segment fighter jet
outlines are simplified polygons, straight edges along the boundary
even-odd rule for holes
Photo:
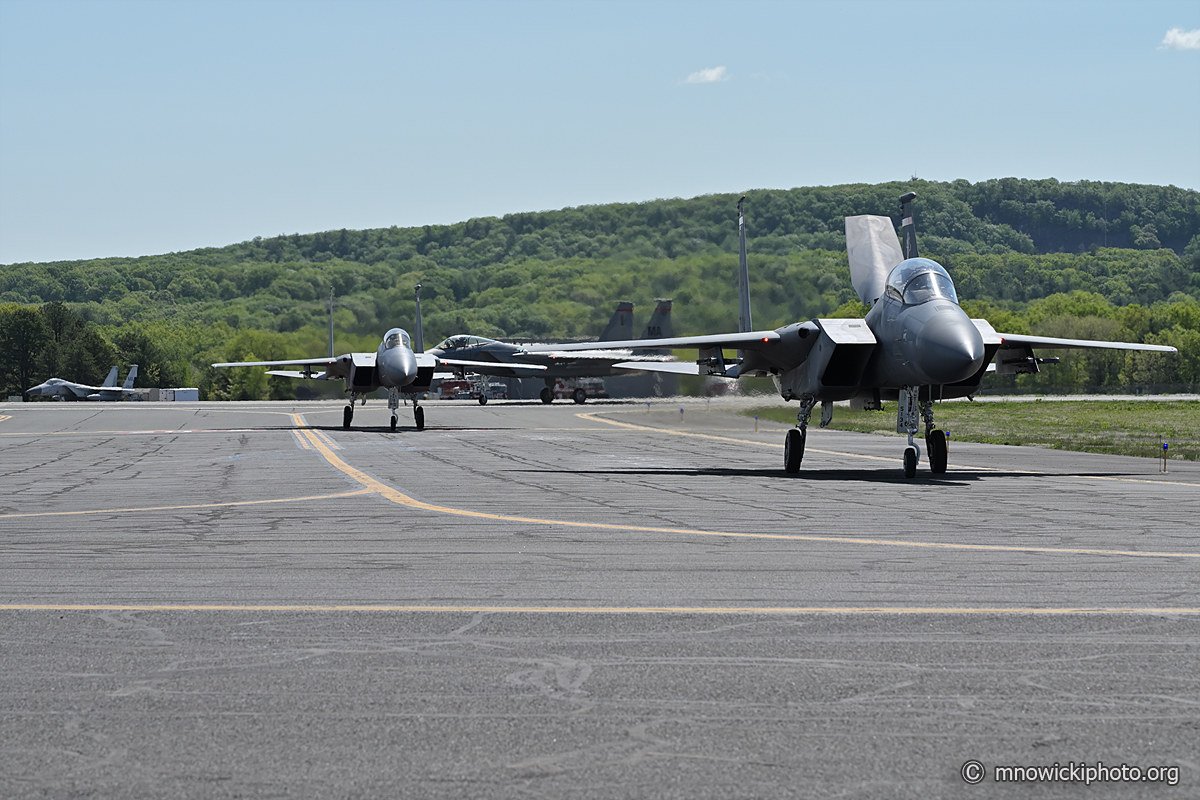
[[[43,383],[29,389],[26,394],[32,397],[59,397],[69,401],[79,400],[98,401],[117,401],[134,392],[133,384],[137,374],[138,365],[132,364],[122,387],[117,386],[118,369],[116,365],[112,366],[103,384],[98,387],[71,382],[60,378],[51,378]]]
[[[947,468],[946,434],[934,425],[933,401],[975,395],[986,372],[1031,373],[1056,360],[1036,358],[1033,349],[1078,348],[1178,352],[1169,346],[1052,338],[996,332],[986,320],[969,318],[959,305],[953,281],[941,264],[918,255],[912,209],[915,192],[900,197],[904,246],[902,251],[891,218],[869,215],[846,217],[847,250],[853,286],[863,303],[871,307],[864,319],[815,319],[765,331],[752,331],[745,238],[744,197],[738,202],[739,258],[739,333],[667,338],[650,345],[636,340],[607,343],[613,347],[630,348],[661,347],[698,349],[695,373],[727,377],[770,376],[783,399],[800,401],[796,427],[785,435],[784,471],[797,474],[801,466],[810,414],[820,403],[822,428],[831,421],[834,401],[863,397],[872,401],[899,400],[897,431],[908,436],[903,458],[905,476],[915,477],[921,449],[914,440],[923,419],[930,472],[941,475]],[[737,358],[725,358],[724,349],[737,349]],[[553,349],[566,352],[581,346],[568,344]]]
[[[446,338],[429,351],[437,356],[470,359],[476,366],[455,371],[497,377],[520,377],[532,365],[540,365],[546,386],[540,392],[540,401],[549,405],[553,400],[553,388],[557,379],[572,379],[584,377],[603,377],[649,371],[695,374],[694,366],[689,363],[680,364],[666,355],[634,355],[627,349],[608,349],[610,340],[623,335],[632,339],[632,302],[621,301],[598,342],[578,346],[587,352],[565,352],[552,345],[546,346],[553,349],[531,348],[479,336],[460,334]],[[659,299],[641,341],[670,335],[671,300]],[[586,392],[577,386],[572,394],[573,401],[578,404],[586,402]],[[486,394],[480,394],[479,403],[487,404]]]
[[[416,429],[424,430],[424,409],[419,406],[418,395],[428,391],[435,372],[465,368],[492,367],[494,362],[481,362],[441,357],[438,353],[422,353],[418,284],[417,326],[418,336],[416,348],[408,332],[398,327],[388,331],[375,352],[357,352],[334,357],[331,328],[329,355],[321,358],[267,361],[213,363],[213,368],[226,368],[260,366],[269,368],[267,374],[295,378],[319,380],[343,379],[345,391],[350,393],[350,400],[343,413],[343,429],[349,429],[353,419],[355,401],[365,405],[366,395],[381,388],[388,389],[388,407],[391,412],[390,428],[395,431],[398,422],[397,413],[402,395],[412,400]],[[537,375],[547,368],[539,365],[513,366],[513,370],[522,375]],[[288,371],[280,367],[300,367]]]

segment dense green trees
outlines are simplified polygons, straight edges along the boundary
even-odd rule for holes
[[[0,266],[0,322],[0,340],[13,342],[0,357],[8,394],[54,374],[80,381],[99,382],[111,363],[139,363],[144,386],[199,385],[208,397],[313,395],[332,390],[270,377],[264,384],[207,368],[210,361],[304,356],[323,352],[329,287],[337,293],[338,350],[373,349],[381,332],[394,325],[412,327],[412,285],[421,282],[427,344],[459,331],[510,338],[579,338],[597,335],[618,300],[632,300],[644,318],[656,297],[673,297],[677,333],[728,329],[736,320],[734,195],[711,195],[690,199],[584,207],[471,220],[454,225],[298,234],[161,256]],[[946,264],[966,305],[1001,329],[1161,341],[1190,349],[1180,359],[1074,354],[1056,370],[1018,379],[1033,386],[1060,379],[1072,385],[1195,382],[1195,308],[1200,296],[1200,193],[1170,187],[1005,179],[981,182],[917,182],[754,191],[746,198],[755,325],[768,328],[815,316],[863,313],[850,284],[844,251],[843,216],[863,213],[894,214],[899,193],[913,187],[920,195],[917,213],[921,250]]]

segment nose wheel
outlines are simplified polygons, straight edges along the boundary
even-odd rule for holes
[[[544,387],[541,391],[539,396],[542,403],[548,405],[552,403],[553,399],[553,395],[551,389],[548,387]]]
[[[353,418],[354,410],[352,405],[348,405],[344,408],[343,415],[343,429],[348,430],[350,429]]]
[[[904,452],[904,469],[905,477],[909,479],[914,478],[916,474],[918,458],[918,454],[915,447],[907,447]]]
[[[425,426],[424,415],[424,411],[422,407],[418,406],[414,409],[415,424],[418,431],[423,430]]]
[[[393,433],[396,429],[398,420],[397,417],[394,413],[390,419],[390,428]]]

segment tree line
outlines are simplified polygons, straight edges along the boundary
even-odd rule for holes
[[[421,282],[426,343],[463,331],[512,340],[596,337],[620,300],[630,300],[646,315],[657,297],[673,297],[675,330],[681,334],[730,329],[737,319],[734,196],[711,195],[698,198],[586,207],[473,220],[453,225],[294,235],[160,256],[0,266],[0,338],[13,343],[1,355],[5,394],[14,394],[52,374],[82,382],[101,381],[110,363],[138,363],[144,386],[199,385],[209,398],[330,392],[281,378],[246,387],[207,368],[210,361],[304,357],[324,352],[328,294],[333,287],[339,350],[372,350],[387,327],[413,325],[413,285]],[[1006,179],[975,183],[914,182],[750,192],[747,201],[754,324],[767,328],[822,315],[857,313],[844,250],[843,216],[861,213],[893,214],[899,192],[914,186],[920,195],[917,217],[921,251],[943,263],[955,279],[963,304],[1002,330],[1095,330],[1096,336],[1151,341],[1150,336],[1195,352],[1191,312],[1200,298],[1200,194],[1173,187]],[[1071,357],[1070,366],[1017,381],[1088,380],[1089,384],[1198,382],[1187,353],[1175,367],[1155,366],[1152,380],[1128,364],[1157,363],[1134,357],[1100,363],[1097,356]],[[1136,326],[1123,314],[1144,314],[1150,322]],[[1048,318],[1036,309],[1051,307],[1062,310]]]

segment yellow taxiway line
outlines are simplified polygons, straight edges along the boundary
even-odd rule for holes
[[[672,528],[546,519],[479,512],[428,503],[415,499],[347,464],[310,428],[299,428],[301,432],[330,465],[387,500],[414,509],[455,516],[539,525],[713,537],[780,540],[986,552],[1008,552],[1118,556],[1200,558],[1200,553],[1146,551],[967,544],[791,534],[728,532],[681,528]],[[298,414],[296,424],[302,424]]]
[[[665,606],[550,606],[418,605],[312,605],[290,604],[254,605],[216,604],[48,604],[0,604],[0,611],[241,611],[264,612],[344,612],[479,613],[502,614],[526,613],[547,614],[687,614],[708,615],[731,614],[792,615],[838,614],[857,615],[1095,615],[1110,614],[1133,615],[1200,615],[1200,608],[1114,607],[996,607],[992,608],[932,607],[841,607]]]
[[[288,498],[181,505],[86,510],[4,514],[0,515],[0,519],[106,514],[117,514],[133,512],[160,511],[199,509],[285,503],[296,503],[308,501],[341,498],[369,494],[372,490],[367,488],[341,493]]]

